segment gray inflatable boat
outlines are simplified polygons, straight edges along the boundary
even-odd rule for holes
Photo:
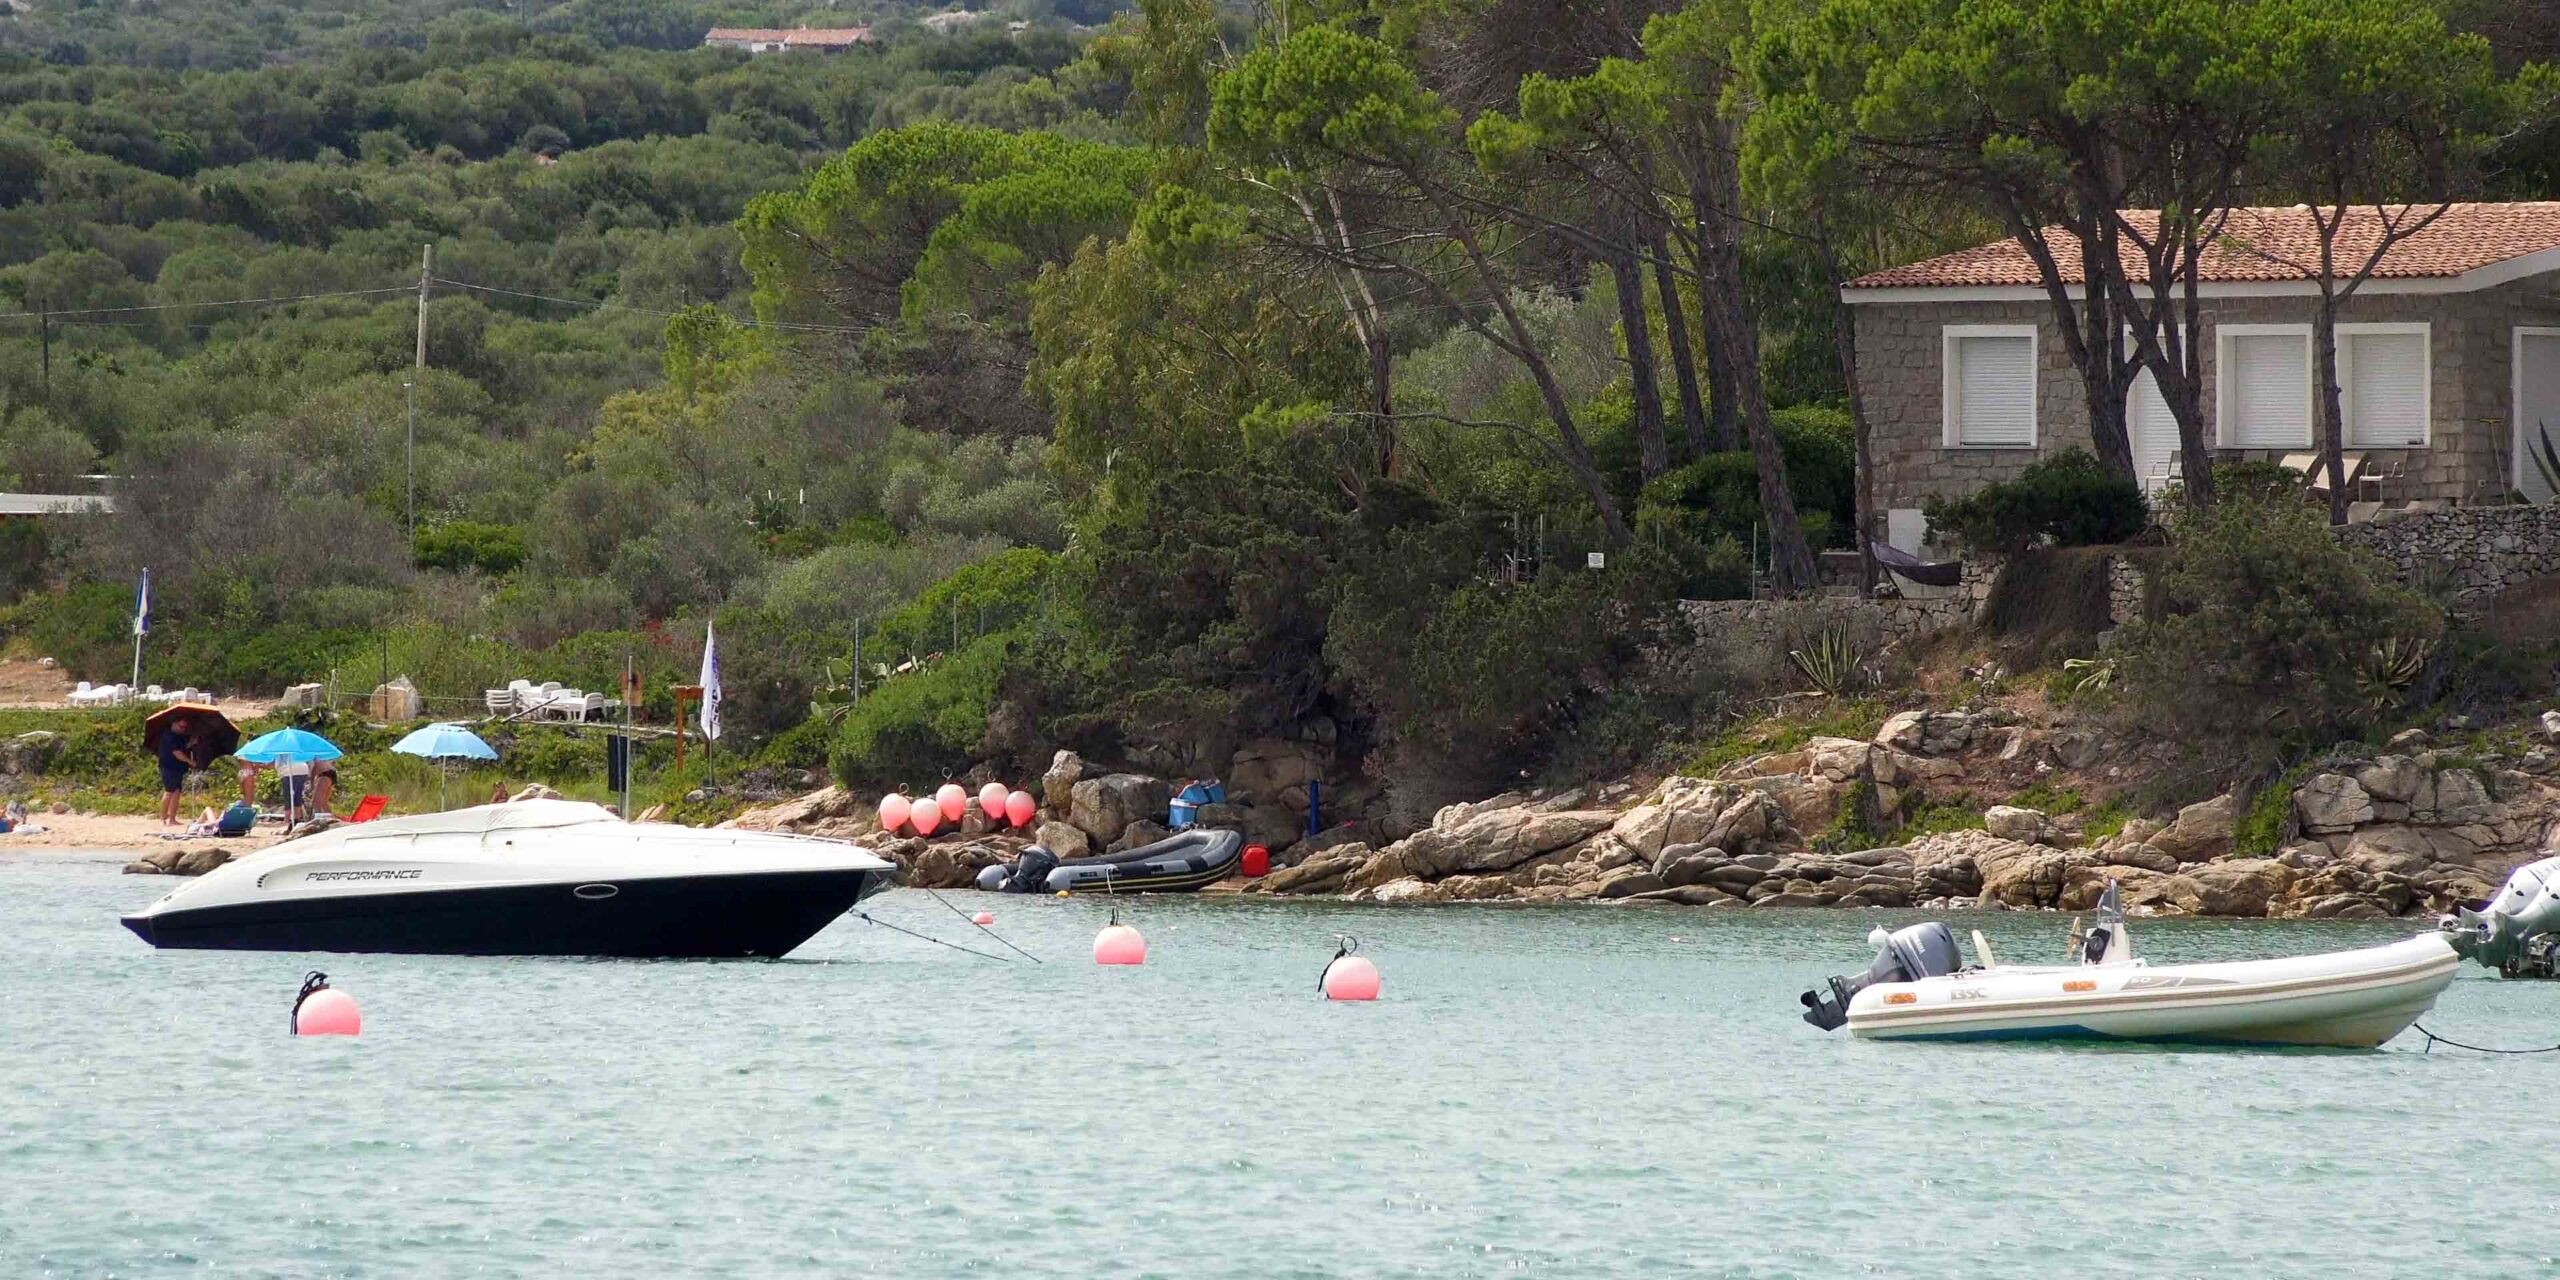
[[[1016,863],[988,866],[979,873],[979,889],[1022,893],[1067,891],[1168,892],[1193,891],[1235,872],[1245,844],[1238,832],[1192,828],[1156,842],[1118,853],[1062,860],[1041,846],[1031,846]]]

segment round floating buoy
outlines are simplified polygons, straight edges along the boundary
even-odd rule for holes
[[[995,920],[993,913],[985,911],[981,911],[971,916],[971,921],[974,925],[982,927],[991,926]]]
[[[1056,892],[1055,897],[1062,899],[1070,898],[1070,890],[1062,888]]]
[[[893,833],[906,825],[910,818],[911,802],[901,794],[891,793],[883,796],[878,805],[878,817],[883,831]]]
[[[1026,828],[1036,815],[1037,807],[1035,800],[1026,791],[1014,790],[1006,796],[1002,810],[1004,817],[1016,828]]]
[[[1101,965],[1140,965],[1144,963],[1146,948],[1143,938],[1133,927],[1117,923],[1106,926],[1097,936],[1093,948],[1094,961]]]
[[[1374,964],[1366,957],[1348,953],[1339,957],[1329,965],[1323,976],[1322,989],[1326,999],[1338,1001],[1372,1001],[1378,999],[1381,983],[1380,976]]]
[[[1241,854],[1240,865],[1241,873],[1248,878],[1260,878],[1269,872],[1270,853],[1265,846],[1259,844],[1247,845]]]
[[[1008,790],[1000,783],[991,782],[982,787],[978,795],[979,807],[991,823],[1004,820]]]
[[[325,973],[314,971],[307,975],[292,1011],[290,1020],[292,1034],[299,1036],[341,1035],[354,1037],[360,1033],[361,1019],[358,1004],[344,992],[328,987]]]
[[[942,815],[938,806],[932,803],[920,803],[912,808],[908,821],[917,835],[929,837],[943,824]]]
[[[968,797],[965,789],[954,782],[945,784],[938,790],[936,798],[942,819],[948,822],[956,823],[965,815]]]

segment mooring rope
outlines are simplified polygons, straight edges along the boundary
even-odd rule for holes
[[[2560,1044],[2545,1047],[2518,1049],[2496,1048],[2468,1044],[2441,1036],[2420,1025],[2411,1027],[2424,1037],[2427,1042],[2424,1052],[2430,1053],[2435,1044],[2440,1043],[2463,1050],[2498,1055],[2527,1055],[2556,1052],[2560,1052]]]
[[[1008,957],[974,949],[927,935],[886,922],[878,920],[866,912],[856,910],[851,913],[866,922],[899,933],[968,954],[1004,963],[1012,963]]]
[[[1038,958],[994,931],[991,926],[978,923],[970,914],[943,898],[934,890],[927,887],[924,891],[979,930],[1036,964],[1044,963]]]

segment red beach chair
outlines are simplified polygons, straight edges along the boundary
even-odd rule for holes
[[[387,796],[379,795],[365,795],[356,807],[343,821],[351,823],[361,823],[373,820],[381,815],[388,802]]]

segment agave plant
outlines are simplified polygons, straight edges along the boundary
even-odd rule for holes
[[[2360,674],[2369,702],[2377,712],[2399,703],[2425,672],[2433,655],[2434,641],[2424,638],[2394,636],[2376,643],[2368,652]]]
[[[1865,656],[1844,625],[1835,625],[1825,628],[1807,649],[1790,650],[1789,658],[1813,688],[1827,695],[1836,696],[1857,686],[1864,678],[1863,664]]]
[[[2087,695],[2102,692],[2110,687],[2117,671],[2117,663],[2115,658],[2070,658],[2063,662],[2063,669],[2070,681],[2072,692],[2076,695]]]
[[[2556,500],[2560,500],[2560,448],[2556,450],[2547,423],[2537,421],[2534,439],[2528,441],[2526,452],[2540,475],[2546,488],[2555,494]]]

